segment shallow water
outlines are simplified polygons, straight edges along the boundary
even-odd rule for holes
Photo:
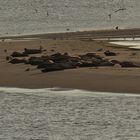
[[[0,42],[24,42],[36,40],[39,40],[41,38],[23,38],[19,39],[3,39],[5,40],[1,39],[0,38]]]
[[[140,0],[0,0],[0,36],[16,35],[27,34],[46,33],[51,32],[66,32],[67,30],[72,31],[90,30],[99,29],[112,28],[114,29],[117,25],[121,28],[130,28],[139,27],[140,23],[140,16],[139,12],[140,6]],[[109,16],[111,13],[111,17]],[[123,9],[125,10],[118,10]]]
[[[128,40],[124,41],[113,41],[109,43],[114,44],[125,46],[126,46],[132,49],[140,49],[140,40],[134,40],[136,41],[132,40]]]
[[[18,140],[34,140],[32,139],[43,140],[94,140],[139,140],[140,136],[140,96],[132,94],[114,94],[108,93],[90,92],[78,90],[71,90],[51,89],[39,89],[35,90],[11,88],[0,88],[0,139],[11,140],[11,139]]]

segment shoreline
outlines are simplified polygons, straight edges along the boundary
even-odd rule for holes
[[[134,62],[140,63],[140,51],[136,50],[132,50],[124,47],[123,48],[117,45],[110,44],[106,41],[98,40],[100,41],[90,40],[73,39],[73,37],[69,39],[62,38],[50,39],[35,39],[27,41],[15,42],[0,42],[0,78],[1,76],[0,82],[0,86],[5,87],[31,88],[35,89],[40,88],[50,88],[57,87],[64,88],[81,89],[91,91],[111,92],[120,93],[140,93],[139,83],[140,83],[140,68],[121,68],[117,66],[113,67],[89,68],[82,68],[59,71],[47,73],[41,73],[41,71],[36,69],[36,67],[28,65],[21,64],[15,65],[7,63],[5,59],[7,55],[8,56],[14,51],[19,51],[19,52],[23,51],[25,47],[30,48],[39,48],[40,44],[45,50],[48,50],[41,55],[48,55],[53,54],[58,52],[63,53],[67,52],[71,55],[77,55],[85,53],[89,53],[91,52],[96,53],[110,60],[116,59],[120,61],[126,60],[130,60]],[[117,56],[107,57],[103,54],[105,50],[109,50],[117,53]],[[29,71],[24,71],[28,68],[32,69]],[[103,51],[98,51],[99,49],[103,49]],[[7,52],[3,51],[7,49]],[[137,55],[132,55],[135,53]],[[42,38],[42,36],[39,37]]]
[[[110,75],[109,72],[107,76],[107,73],[102,74],[102,75],[97,72],[98,73],[89,74],[82,72],[81,73],[80,75],[76,74],[73,70],[73,73],[70,69],[70,71],[63,72],[65,71],[59,72],[55,72],[48,76],[44,76],[44,74],[38,77],[32,77],[27,83],[26,80],[27,76],[23,79],[19,81],[17,79],[21,77],[16,76],[18,77],[13,80],[13,78],[12,76],[12,80],[4,81],[0,81],[0,85],[3,87],[16,88],[35,89],[54,88],[71,89],[84,90],[94,92],[103,92],[129,94],[139,94],[140,92],[139,86],[138,81],[139,83],[139,79],[138,75],[131,75],[130,77],[128,72],[123,78],[123,75],[117,74],[117,75],[114,73]],[[70,78],[69,79],[70,81],[69,82],[64,78]],[[84,76],[86,76],[86,78],[81,77],[81,74]],[[77,70],[78,74],[80,70]],[[81,81],[83,80],[87,81],[86,82]],[[63,78],[61,76],[66,76]],[[47,78],[49,79],[44,79],[42,78]],[[54,76],[53,76],[54,73],[55,76]],[[55,75],[59,75],[59,76],[57,76]],[[130,80],[132,81],[127,81]],[[119,77],[119,81],[118,79]]]
[[[13,91],[19,92],[17,93],[22,93],[26,95],[26,94],[32,95],[30,94],[42,96],[51,95],[59,95],[66,96],[64,95],[73,96],[92,96],[90,97],[95,96],[105,96],[103,95],[110,96],[121,96],[125,97],[123,96],[132,97],[130,96],[135,97],[140,97],[140,94],[136,93],[122,93],[112,92],[96,91],[80,89],[64,88],[55,87],[53,88],[27,88],[11,87],[0,87],[0,91],[5,92],[8,94],[13,93]]]
[[[91,38],[96,39],[109,38],[107,37],[112,38],[122,38],[126,37],[124,38],[135,37],[140,37],[140,28],[126,28],[122,29],[117,29],[119,30],[113,29],[104,29],[98,30],[100,29],[94,30],[77,31],[69,32],[62,32],[42,33],[28,34],[18,35],[20,34],[15,35],[11,36],[13,35],[7,36],[1,36],[0,39],[14,39],[31,38],[47,39],[60,38],[58,39],[62,38],[61,39],[67,38],[71,39],[72,38],[77,39],[75,38],[79,39],[81,38],[85,39],[89,39]]]

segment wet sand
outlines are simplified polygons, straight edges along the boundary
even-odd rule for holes
[[[65,53],[66,52],[74,56],[76,56],[80,54],[84,54],[89,52],[93,52],[102,56],[110,60],[116,59],[119,60],[126,60],[135,62],[140,64],[140,51],[136,50],[131,50],[126,47],[110,44],[106,41],[96,41],[88,39],[85,40],[69,38],[70,39],[56,37],[48,38],[40,35],[41,40],[37,38],[32,40],[14,41],[0,42],[0,86],[9,87],[35,88],[40,88],[59,87],[66,88],[83,89],[95,91],[119,92],[124,93],[140,93],[139,83],[140,83],[140,68],[121,68],[118,66],[113,67],[91,68],[81,68],[61,71],[55,72],[45,73],[41,73],[41,71],[32,66],[28,65],[19,64],[17,65],[13,65],[6,62],[5,58],[9,55],[14,51],[23,51],[24,48],[39,48],[40,45],[47,50],[43,55],[53,54],[57,52]],[[109,50],[117,53],[117,56],[113,56],[107,57],[103,54],[105,50]],[[31,70],[27,72],[25,70],[29,67]],[[99,49],[103,49],[102,51],[98,51]],[[7,52],[4,51],[7,50]]]

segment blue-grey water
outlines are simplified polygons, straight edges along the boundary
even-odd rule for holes
[[[0,139],[3,140],[140,140],[140,96],[132,94],[116,94],[95,92],[91,92],[79,90],[72,90],[50,89],[35,89],[35,90],[12,88],[0,88]]]
[[[121,28],[129,28],[140,27],[140,1],[138,0],[0,0],[0,36],[27,34],[45,33],[52,32],[65,32],[68,28],[70,32],[71,31],[89,30],[111,28],[115,28],[117,25]]]

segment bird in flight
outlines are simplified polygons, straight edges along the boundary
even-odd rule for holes
[[[107,15],[109,16],[109,20],[110,18],[111,20],[112,14]]]
[[[49,12],[47,10],[47,18],[49,16]]]
[[[115,13],[121,11],[128,10],[125,8],[121,8],[117,10],[116,9]]]
[[[127,10],[126,8],[121,8],[113,12],[116,13],[118,13],[116,12]],[[112,12],[112,14],[108,14],[109,19],[111,19],[113,14]]]

